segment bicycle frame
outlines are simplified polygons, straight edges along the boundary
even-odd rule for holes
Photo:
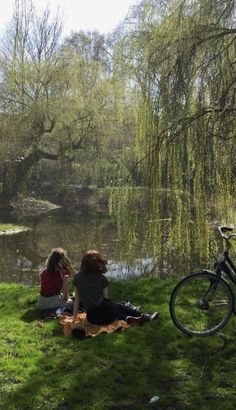
[[[180,280],[175,287],[172,292],[169,305],[171,318],[178,329],[188,335],[205,336],[215,334],[225,326],[229,320],[232,313],[236,316],[236,298],[234,298],[233,285],[236,285],[236,267],[229,256],[229,252],[231,245],[230,241],[232,238],[236,239],[236,233],[232,232],[235,228],[224,226],[220,226],[218,230],[221,236],[226,242],[226,247],[222,257],[214,264],[213,270],[204,269],[203,271],[194,273],[187,276]],[[221,311],[221,306],[224,309]]]
[[[225,273],[226,275],[232,283],[236,285],[236,269],[232,261],[229,256],[229,252],[228,251],[224,251],[223,255],[223,259],[218,263],[215,264],[215,271],[205,270],[203,272],[214,274],[216,277],[216,279],[213,284],[210,284],[208,289],[205,295],[204,294],[204,298],[207,302],[212,300],[212,298],[217,287],[220,279],[224,280],[224,278],[222,278],[222,273]],[[233,304],[233,312],[236,316],[236,313],[235,298],[231,288],[230,289],[232,294]],[[235,276],[234,278],[231,271],[231,270],[234,272]]]

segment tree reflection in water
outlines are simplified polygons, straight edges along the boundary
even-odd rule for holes
[[[43,266],[46,258],[52,247],[60,246],[66,249],[76,268],[78,268],[81,257],[87,249],[95,248],[106,254],[110,262],[109,271],[109,276],[125,279],[143,275],[153,275],[158,277],[177,276],[182,276],[192,271],[198,270],[209,263],[211,254],[215,254],[219,248],[218,238],[214,234],[216,225],[227,223],[234,223],[235,215],[230,196],[224,199],[224,203],[214,200],[209,201],[201,196],[193,199],[190,195],[183,192],[166,190],[159,190],[155,192],[144,189],[115,188],[111,194],[109,210],[103,212],[86,211],[76,208],[69,210],[62,208],[36,218],[25,217],[20,223],[30,227],[30,231],[8,236],[0,237],[0,281],[15,282],[29,284],[38,284],[38,272]]]

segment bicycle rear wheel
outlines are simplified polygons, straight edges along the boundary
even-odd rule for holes
[[[217,332],[225,326],[231,316],[233,309],[233,299],[232,292],[228,284],[221,278],[220,278],[218,283],[215,275],[207,272],[201,272],[186,277],[177,284],[172,293],[169,306],[170,308],[170,315],[175,325],[183,332],[190,335],[205,336],[211,335]]]

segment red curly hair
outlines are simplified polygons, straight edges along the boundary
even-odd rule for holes
[[[80,271],[86,273],[98,273],[102,274],[107,272],[107,264],[108,262],[106,257],[99,252],[95,250],[88,250],[84,256],[83,256],[80,267]]]

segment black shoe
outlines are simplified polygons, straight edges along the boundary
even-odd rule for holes
[[[159,312],[155,312],[152,314],[142,314],[142,315],[138,317],[128,316],[126,317],[126,321],[128,324],[141,325],[142,325],[153,320],[154,320],[158,319],[159,315]]]
[[[77,338],[81,339],[85,337],[86,333],[85,334],[85,329],[81,327],[79,327],[72,330],[72,335]]]
[[[127,316],[126,319],[127,324],[138,325],[143,325],[145,323],[145,319],[143,314],[142,316],[136,317],[131,316]]]
[[[155,312],[152,314],[143,314],[143,316],[145,320],[145,322],[147,322],[158,319],[159,315],[159,312]]]
[[[126,300],[119,303],[120,304],[128,308],[138,311],[140,310],[141,306],[136,306],[130,303],[132,302],[130,300]]]

